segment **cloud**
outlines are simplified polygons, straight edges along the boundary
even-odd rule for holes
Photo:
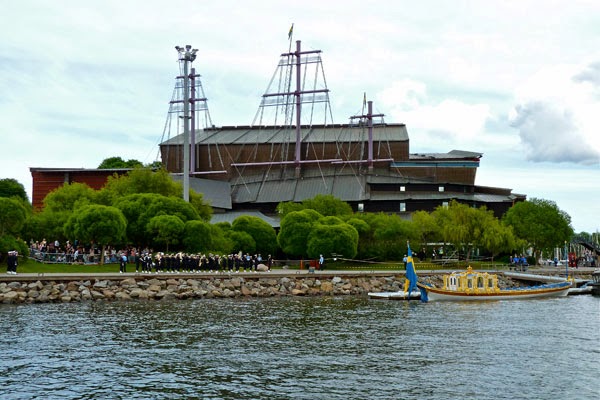
[[[390,120],[406,123],[415,138],[420,146],[431,144],[439,150],[440,142],[457,146],[466,146],[471,148],[479,142],[487,121],[491,118],[490,105],[482,103],[468,103],[455,98],[436,99],[429,96],[426,83],[407,79],[394,82],[390,87],[378,93],[377,98],[381,108],[389,110]]]
[[[525,151],[525,156],[528,161],[541,162],[568,162],[586,164],[598,163],[600,154],[596,150],[590,147],[585,138],[579,131],[573,114],[570,110],[560,109],[552,104],[541,102],[529,102],[515,106],[515,114],[512,120],[512,126],[519,130],[519,135]]]
[[[600,78],[600,63],[596,62],[584,67],[569,65],[552,66],[539,71],[523,83],[517,91],[517,100],[510,114],[511,127],[517,128],[526,160],[536,162],[566,162],[587,165],[600,165],[600,142],[596,137],[600,127],[597,116],[600,109],[600,99],[595,94]]]
[[[600,88],[600,62],[595,62],[586,67],[584,70],[574,76],[573,79],[574,82],[589,82],[596,86]]]

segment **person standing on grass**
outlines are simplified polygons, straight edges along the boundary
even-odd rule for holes
[[[126,271],[126,267],[128,259],[125,253],[122,253],[120,257],[120,273],[125,273]]]
[[[7,255],[7,274],[11,274],[15,275],[17,274],[16,269],[17,265],[18,253],[17,251],[9,251]]]

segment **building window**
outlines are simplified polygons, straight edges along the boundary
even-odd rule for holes
[[[439,186],[439,192],[444,192],[444,186]]]
[[[442,206],[445,208],[448,208],[449,204],[447,201],[443,201],[445,202],[442,202]]]
[[[400,190],[401,192],[405,192],[406,191],[406,187],[404,186],[400,186]]]
[[[359,212],[363,212],[364,210],[364,203],[358,203],[357,207],[358,211]]]
[[[406,204],[405,202],[401,202],[400,204],[399,202],[399,211],[402,212],[406,212]]]

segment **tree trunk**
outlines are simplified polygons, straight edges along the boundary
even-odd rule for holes
[[[100,264],[103,265],[104,265],[104,259],[105,249],[105,245],[103,244],[102,246],[100,258]]]

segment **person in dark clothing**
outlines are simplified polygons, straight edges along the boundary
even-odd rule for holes
[[[18,263],[18,252],[16,251],[9,251],[7,255],[7,274],[11,274],[15,275],[17,274],[16,270]]]

